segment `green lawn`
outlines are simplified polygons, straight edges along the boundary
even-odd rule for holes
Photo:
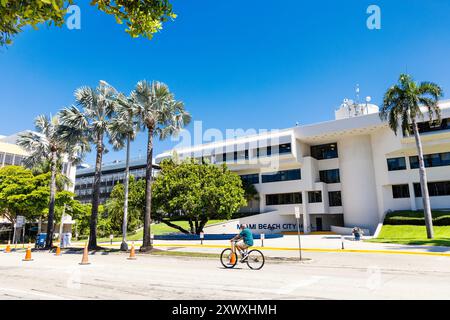
[[[435,238],[431,240],[427,239],[426,234],[426,226],[400,225],[384,225],[378,237],[379,238],[367,240],[368,242],[387,243],[391,243],[411,245],[419,245],[442,246],[450,246],[450,226],[434,226]]]
[[[179,230],[170,227],[163,223],[154,224],[151,226],[152,234],[159,235],[179,232]],[[143,236],[143,229],[135,233],[127,235],[127,240],[131,241],[135,241],[142,240]],[[175,221],[173,223],[186,229],[189,229],[189,225],[188,221]],[[208,225],[219,223],[226,221],[227,220],[209,220],[207,224]],[[110,241],[109,237],[105,238],[99,238],[97,242],[108,242]],[[120,241],[122,239],[120,235],[115,235],[113,242]]]

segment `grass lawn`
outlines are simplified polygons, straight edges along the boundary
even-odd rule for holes
[[[159,235],[179,232],[179,230],[172,228],[163,223],[157,224],[152,224],[151,228],[152,234]],[[142,240],[143,236],[143,230],[138,231],[138,232],[127,235],[127,241],[135,241]],[[189,225],[188,221],[175,221],[173,223],[184,228],[185,229],[189,229]],[[226,220],[209,220],[207,225],[224,222]],[[109,237],[105,238],[99,238],[97,242],[108,242],[110,241]],[[123,237],[115,235],[113,242],[121,241]]]
[[[419,245],[442,246],[450,246],[450,226],[434,226],[435,239],[430,240],[426,238],[426,226],[400,225],[384,225],[378,237],[379,238],[367,240],[368,242],[387,243],[392,243],[410,245]]]

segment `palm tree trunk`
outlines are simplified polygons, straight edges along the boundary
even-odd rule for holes
[[[100,191],[101,175],[102,164],[103,148],[103,134],[99,134],[96,145],[97,145],[97,149],[95,171],[93,189],[92,208],[90,220],[90,230],[89,243],[88,245],[89,249],[93,250],[97,249],[97,230],[98,212]]]
[[[122,251],[126,251],[128,250],[128,246],[126,241],[127,229],[127,222],[128,208],[129,186],[129,171],[130,149],[130,138],[128,135],[127,139],[126,156],[126,168],[125,172],[124,191],[124,213],[123,217],[122,236],[122,240],[121,249]]]
[[[431,210],[429,194],[428,188],[426,171],[424,161],[422,144],[417,124],[414,118],[413,123],[413,128],[416,144],[418,150],[419,166],[419,172],[421,188],[422,198],[423,203],[424,215],[428,239],[433,239],[434,235],[433,227]]]
[[[152,180],[152,168],[153,146],[153,129],[149,127],[148,132],[147,159],[146,174],[146,202],[144,218],[143,244],[140,250],[145,252],[151,250],[153,246],[153,244],[150,236],[151,232],[151,208],[152,192],[151,188]]]
[[[55,207],[56,185],[56,181],[57,159],[57,155],[55,151],[53,151],[51,157],[51,170],[50,193],[49,210],[48,217],[47,230],[46,243],[45,248],[49,250],[52,248],[52,243],[54,231],[54,225]]]

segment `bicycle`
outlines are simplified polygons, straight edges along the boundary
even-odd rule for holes
[[[247,255],[243,262],[242,260],[243,255],[239,261],[239,262],[243,263],[247,263],[248,267],[253,270],[259,270],[263,267],[265,262],[265,258],[262,252],[256,249],[253,249],[247,252],[247,248],[243,253],[247,253]],[[232,248],[228,248],[223,250],[220,257],[222,265],[226,268],[229,269],[233,268],[237,265],[238,261],[238,257],[237,250],[235,250],[235,260],[232,259]],[[237,241],[233,242],[236,243]]]

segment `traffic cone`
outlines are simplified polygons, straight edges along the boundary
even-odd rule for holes
[[[82,265],[88,265],[90,264],[88,260],[88,247],[86,242],[83,253],[83,255],[81,263],[78,264]]]
[[[59,245],[57,245],[56,249],[55,256],[60,256],[61,254],[61,249]]]
[[[8,241],[7,248],[6,246],[5,253],[10,253],[11,251],[10,241]]]
[[[33,261],[32,257],[31,256],[31,244],[29,243],[27,248],[25,258],[24,257],[23,261]]]
[[[234,253],[232,253],[230,259],[230,264],[233,264],[233,266],[236,262],[236,254]]]
[[[130,256],[126,259],[131,260],[135,260],[137,259],[135,255],[135,251],[134,242],[132,242],[131,250],[130,251]]]

